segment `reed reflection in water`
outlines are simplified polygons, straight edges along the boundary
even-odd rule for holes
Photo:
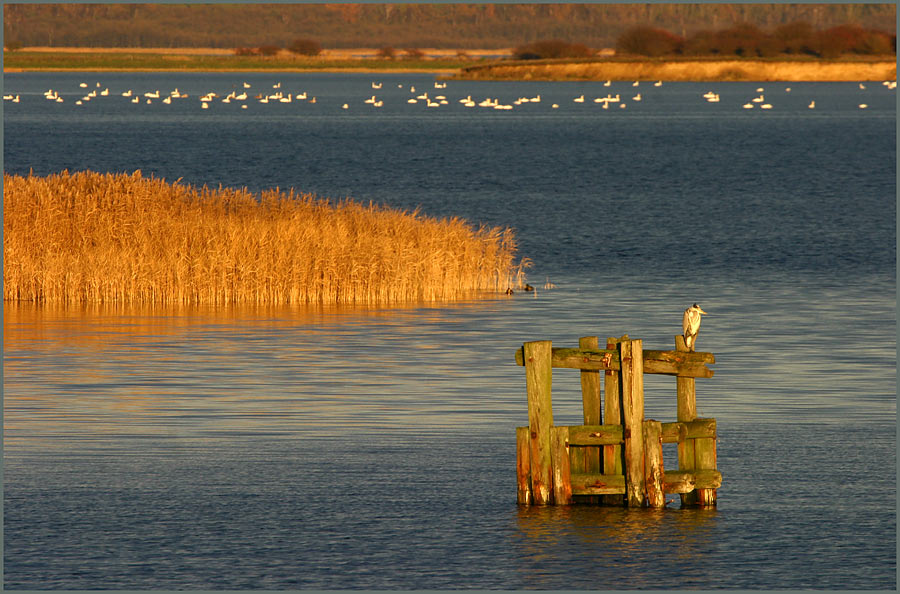
[[[405,309],[266,307],[204,309],[79,307],[71,308],[25,304],[5,304],[6,446],[15,447],[19,439],[49,436],[96,440],[153,436],[210,437],[229,435],[278,436],[327,428],[343,430],[361,427],[418,431],[480,422],[494,414],[474,401],[481,396],[461,386],[460,378],[479,374],[477,349],[456,347],[476,343],[490,327],[486,319],[481,331],[469,325],[472,316],[490,318],[490,312],[508,306],[509,299],[499,299],[450,305]],[[482,377],[487,393],[498,378]]]

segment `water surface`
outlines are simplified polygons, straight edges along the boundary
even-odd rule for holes
[[[265,188],[289,187],[515,228],[537,292],[453,304],[415,304],[386,308],[153,308],[4,306],[4,587],[34,589],[375,589],[896,588],[896,100],[893,92],[876,83],[685,83],[643,84],[454,82],[439,91],[427,74],[5,74],[4,93],[20,93],[20,104],[4,103],[4,170],[45,175],[62,170],[141,171],[185,183]],[[525,508],[515,504],[515,427],[527,424],[524,371],[513,360],[521,342],[549,338],[557,346],[576,346],[579,336],[633,336],[650,348],[671,348],[685,307],[697,301],[706,311],[697,348],[715,353],[714,378],[697,380],[698,413],[718,420],[718,467],[724,476],[716,510],[583,508]],[[245,81],[254,89],[305,91],[318,102],[199,106],[199,94],[242,89]],[[575,425],[582,420],[577,372],[554,371],[554,422]],[[646,417],[667,421],[675,418],[674,378],[646,377]],[[116,93],[175,89],[192,96],[170,104],[132,104]],[[465,97],[542,98],[505,111],[463,107],[457,100]],[[449,98],[446,107],[409,104],[410,87]],[[111,94],[76,108],[73,101],[98,83]],[[590,98],[619,94],[628,107],[604,110]],[[772,110],[742,109],[762,85]],[[65,96],[61,105],[43,98],[48,87]],[[381,110],[363,102],[375,93],[386,102]],[[719,104],[701,98],[708,89],[720,93]]]

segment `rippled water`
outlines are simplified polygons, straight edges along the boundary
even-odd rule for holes
[[[515,227],[538,292],[459,303],[374,309],[326,308],[63,308],[4,303],[4,586],[31,589],[348,589],[896,588],[896,95],[876,83],[764,84],[771,111],[741,109],[760,83],[666,84],[530,83],[453,82],[438,92],[427,75],[383,75],[385,106],[381,112],[362,102],[371,95],[372,75],[45,74],[4,75],[4,93],[21,93],[21,103],[4,105],[4,169],[11,173],[136,169],[188,183],[295,188]],[[574,346],[583,335],[642,337],[645,348],[669,348],[680,329],[681,310],[696,300],[706,311],[698,347],[716,354],[715,377],[697,381],[699,415],[718,419],[718,466],[724,476],[716,510],[520,507],[515,504],[515,427],[527,424],[524,373],[512,356],[524,340],[551,339],[558,346]],[[317,95],[317,104],[198,107],[197,94],[246,82],[257,88],[282,87]],[[581,422],[578,373],[554,372],[554,414],[557,425]],[[646,416],[666,421],[675,418],[674,379],[646,376]],[[170,105],[133,105],[113,92],[178,88],[195,98]],[[454,100],[471,97],[543,97],[507,112],[467,109]],[[81,109],[72,105],[80,81],[102,81],[112,96]],[[438,110],[405,103],[410,85],[451,99]],[[643,101],[604,111],[589,98],[639,90]],[[69,92],[61,105],[40,96],[47,87]],[[722,102],[708,105],[700,96],[713,87]],[[559,287],[542,290],[546,276]]]

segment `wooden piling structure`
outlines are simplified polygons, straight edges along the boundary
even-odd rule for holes
[[[524,505],[568,504],[578,502],[611,504],[632,507],[665,507],[665,493],[680,493],[683,505],[715,505],[717,488],[721,485],[721,474],[716,468],[716,420],[696,418],[695,377],[711,377],[714,373],[705,365],[716,362],[711,353],[690,352],[676,339],[676,351],[644,350],[642,341],[625,337],[608,338],[604,349],[600,349],[598,337],[590,336],[579,338],[579,349],[555,348],[550,341],[526,342],[516,353],[517,364],[525,365],[529,426],[516,429],[517,475],[517,501]],[[584,425],[554,427],[552,413],[552,367],[580,369]],[[676,376],[677,422],[644,420],[643,373],[658,373]],[[679,470],[666,471],[663,462],[662,443],[678,443]],[[602,370],[604,379],[601,399],[600,376]]]

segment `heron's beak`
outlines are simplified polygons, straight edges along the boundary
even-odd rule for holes
[[[705,311],[699,308],[698,308],[700,313],[705,315],[709,315]]]

